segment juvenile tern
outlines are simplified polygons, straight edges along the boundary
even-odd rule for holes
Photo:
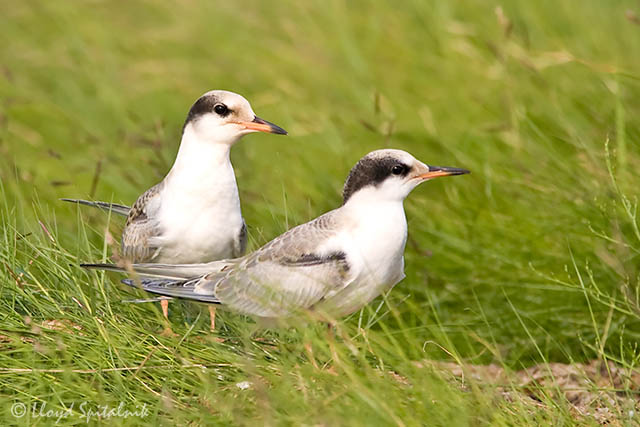
[[[246,226],[242,216],[239,195],[234,172],[229,156],[231,147],[246,134],[260,132],[287,135],[285,130],[256,116],[249,103],[244,97],[228,91],[214,90],[204,94],[193,104],[184,123],[181,142],[173,167],[162,181],[142,194],[130,209],[125,206],[99,202],[69,199],[64,200],[97,207],[127,216],[126,224],[122,234],[121,248],[122,256],[131,263],[200,263],[241,256],[245,251],[247,235]],[[168,318],[168,301],[164,300],[162,304],[164,317]],[[214,310],[211,310],[211,323],[214,328]]]
[[[312,311],[333,319],[353,313],[404,278],[404,252],[407,236],[407,224],[402,202],[417,185],[433,178],[470,173],[465,169],[429,166],[417,160],[406,151],[386,149],[374,151],[364,156],[352,169],[344,185],[342,206],[306,223],[291,229],[254,252],[240,258],[202,264],[184,265],[161,265],[157,264],[133,265],[133,269],[140,275],[137,279],[124,279],[130,286],[139,286],[151,293],[221,305],[237,312],[266,320],[287,318],[304,311]],[[111,265],[84,265],[89,268],[122,269]]]

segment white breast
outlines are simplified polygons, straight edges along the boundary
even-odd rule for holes
[[[402,203],[386,203],[371,207],[363,207],[362,211],[356,210],[345,215],[348,224],[339,238],[347,256],[352,276],[352,281],[347,287],[329,298],[317,308],[339,318],[357,310],[394,285],[404,277],[404,263],[403,256],[407,235],[407,229],[406,220]]]
[[[163,204],[159,211],[158,220],[163,233],[161,239],[162,249],[160,256],[173,263],[196,263],[205,262],[232,257],[234,247],[243,223],[238,195],[236,186],[226,182],[216,182],[207,187],[201,186],[188,190],[178,189],[169,189],[163,195]]]

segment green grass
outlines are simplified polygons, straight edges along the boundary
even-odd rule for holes
[[[59,410],[74,403],[74,413],[60,423],[81,423],[79,404],[149,408],[145,421],[169,425],[229,424],[310,425],[462,425],[565,424],[595,422],[574,417],[566,400],[545,398],[543,408],[501,401],[496,390],[477,384],[462,388],[419,360],[449,360],[465,364],[497,363],[512,371],[543,362],[573,363],[601,357],[629,369],[640,364],[640,225],[637,217],[640,125],[640,8],[635,1],[437,2],[258,2],[217,2],[190,0],[171,5],[158,2],[74,2],[64,0],[16,2],[0,6],[0,369],[0,424],[54,422],[31,414],[17,420],[10,411],[15,401]],[[365,153],[383,147],[403,148],[429,164],[470,168],[472,175],[431,182],[416,189],[406,202],[410,239],[406,252],[406,278],[389,294],[339,324],[334,342],[322,325],[256,333],[252,321],[230,313],[220,313],[222,344],[207,332],[206,309],[185,303],[172,303],[171,319],[178,338],[163,337],[159,305],[122,302],[140,296],[118,284],[118,277],[80,270],[78,262],[109,259],[103,236],[107,222],[116,237],[121,224],[118,218],[60,203],[58,197],[85,197],[129,203],[165,175],[177,150],[181,126],[189,106],[202,93],[218,87],[246,95],[259,115],[288,129],[290,137],[248,136],[232,152],[252,248],[340,204],[340,188],[351,166]],[[621,424],[638,423],[626,413],[618,412]],[[140,424],[140,418],[118,419],[109,422]],[[59,322],[58,331],[42,327],[49,321]],[[235,385],[244,381],[253,383],[246,391]],[[628,385],[622,392],[632,395],[639,390]]]

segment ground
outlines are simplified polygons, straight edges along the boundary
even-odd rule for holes
[[[0,414],[1,424],[97,421],[98,416],[119,424],[422,425],[638,424],[640,300],[639,274],[640,232],[637,215],[640,123],[640,4],[634,1],[464,2],[258,2],[183,1],[179,3],[36,1],[0,5],[0,317]],[[278,330],[261,330],[249,319],[219,310],[219,333],[209,334],[206,307],[185,303],[170,305],[171,326],[178,336],[164,336],[159,303],[130,303],[146,296],[119,284],[119,276],[81,270],[79,262],[108,260],[113,248],[106,229],[117,239],[122,220],[58,201],[62,197],[85,197],[128,204],[167,173],[178,146],[182,123],[193,100],[209,89],[231,89],[247,97],[258,115],[289,130],[289,137],[248,135],[232,152],[251,248],[340,204],[341,185],[353,163],[369,151],[387,146],[406,150],[426,163],[470,169],[471,175],[429,182],[412,193],[405,203],[409,227],[404,280],[388,294],[339,324],[331,335],[324,325],[309,324]],[[120,407],[136,414],[100,411]]]

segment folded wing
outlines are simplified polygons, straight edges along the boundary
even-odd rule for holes
[[[154,260],[158,255],[161,248],[156,244],[154,244],[154,240],[162,234],[156,216],[160,206],[160,199],[159,194],[161,189],[162,183],[151,188],[141,195],[131,209],[123,232],[121,244],[123,256],[132,262],[139,263],[145,263]]]

